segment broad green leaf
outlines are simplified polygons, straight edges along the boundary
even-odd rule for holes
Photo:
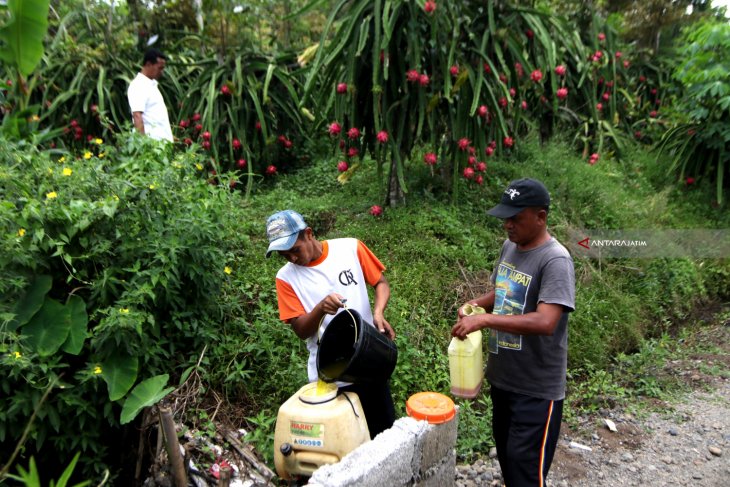
[[[9,330],[13,331],[19,327],[27,323],[34,314],[40,309],[43,304],[44,298],[52,286],[52,280],[51,276],[45,275],[39,275],[34,278],[29,287],[25,295],[16,305],[14,310],[15,318],[9,325]]]
[[[87,337],[87,331],[88,317],[84,300],[76,295],[70,297],[66,304],[67,312],[66,316],[69,321],[69,334],[63,346],[64,351],[73,355],[78,355],[82,350],[84,342]]]
[[[138,358],[126,354],[121,352],[117,352],[110,356],[101,364],[102,370],[102,376],[107,383],[110,401],[115,401],[122,398],[129,390],[136,380],[138,371]]]
[[[120,424],[126,424],[132,421],[139,413],[144,408],[152,405],[158,402],[169,393],[175,389],[174,387],[164,388],[167,383],[169,378],[168,374],[164,374],[144,380],[133,389],[124,403],[120,418]]]
[[[7,5],[11,15],[11,19],[0,31],[0,39],[6,44],[0,48],[0,58],[17,68],[22,76],[28,76],[33,72],[43,56],[43,40],[46,34],[50,0],[8,0]]]
[[[43,305],[40,309],[23,329],[23,334],[27,336],[28,344],[41,356],[48,356],[58,351],[66,340],[69,333],[70,325],[70,321],[67,317],[69,310],[56,300],[46,297]]]

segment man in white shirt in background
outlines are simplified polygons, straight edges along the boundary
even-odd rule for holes
[[[127,95],[132,115],[134,127],[139,133],[144,134],[156,139],[167,140],[172,142],[173,138],[167,110],[164,100],[157,86],[166,65],[166,56],[159,50],[152,48],[145,51],[142,69],[132,81],[128,88]]]

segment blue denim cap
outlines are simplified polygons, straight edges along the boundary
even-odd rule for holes
[[[267,219],[266,232],[270,243],[266,255],[267,259],[275,251],[285,251],[291,249],[294,245],[298,237],[299,232],[307,228],[307,225],[301,215],[295,211],[291,210],[283,210],[272,215]]]

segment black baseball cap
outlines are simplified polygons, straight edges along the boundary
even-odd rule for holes
[[[511,182],[507,188],[503,193],[499,204],[487,211],[487,214],[503,219],[510,218],[516,215],[526,208],[531,207],[540,207],[549,208],[550,202],[550,196],[547,189],[543,183],[537,180],[528,178],[522,178]]]

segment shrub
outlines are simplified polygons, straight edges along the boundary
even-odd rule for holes
[[[0,207],[1,262],[0,341],[2,356],[0,443],[3,452],[10,452],[35,407],[39,408],[27,453],[53,451],[60,462],[69,462],[71,453],[81,450],[86,469],[96,459],[95,468],[101,469],[116,446],[107,439],[120,433],[120,423],[129,422],[144,405],[128,393],[140,379],[154,378],[154,387],[146,402],[157,400],[171,389],[164,389],[168,372],[178,376],[181,367],[194,359],[205,345],[218,339],[222,309],[217,299],[232,267],[228,248],[245,244],[235,233],[235,222],[244,218],[227,183],[229,175],[221,175],[222,185],[210,184],[200,177],[201,161],[193,152],[173,153],[169,147],[145,137],[126,136],[118,148],[108,147],[100,140],[81,155],[50,156],[24,144],[0,143],[2,203]],[[44,404],[37,403],[47,386],[53,390]]]
[[[683,46],[679,50],[681,58],[673,75],[683,89],[683,96],[678,99],[676,122],[665,133],[657,146],[661,154],[669,156],[672,161],[669,171],[675,174],[683,182],[705,177],[715,182],[716,188],[715,193],[718,204],[722,204],[724,189],[730,170],[730,84],[726,74],[730,68],[730,24],[706,21],[689,26],[684,33]]]

